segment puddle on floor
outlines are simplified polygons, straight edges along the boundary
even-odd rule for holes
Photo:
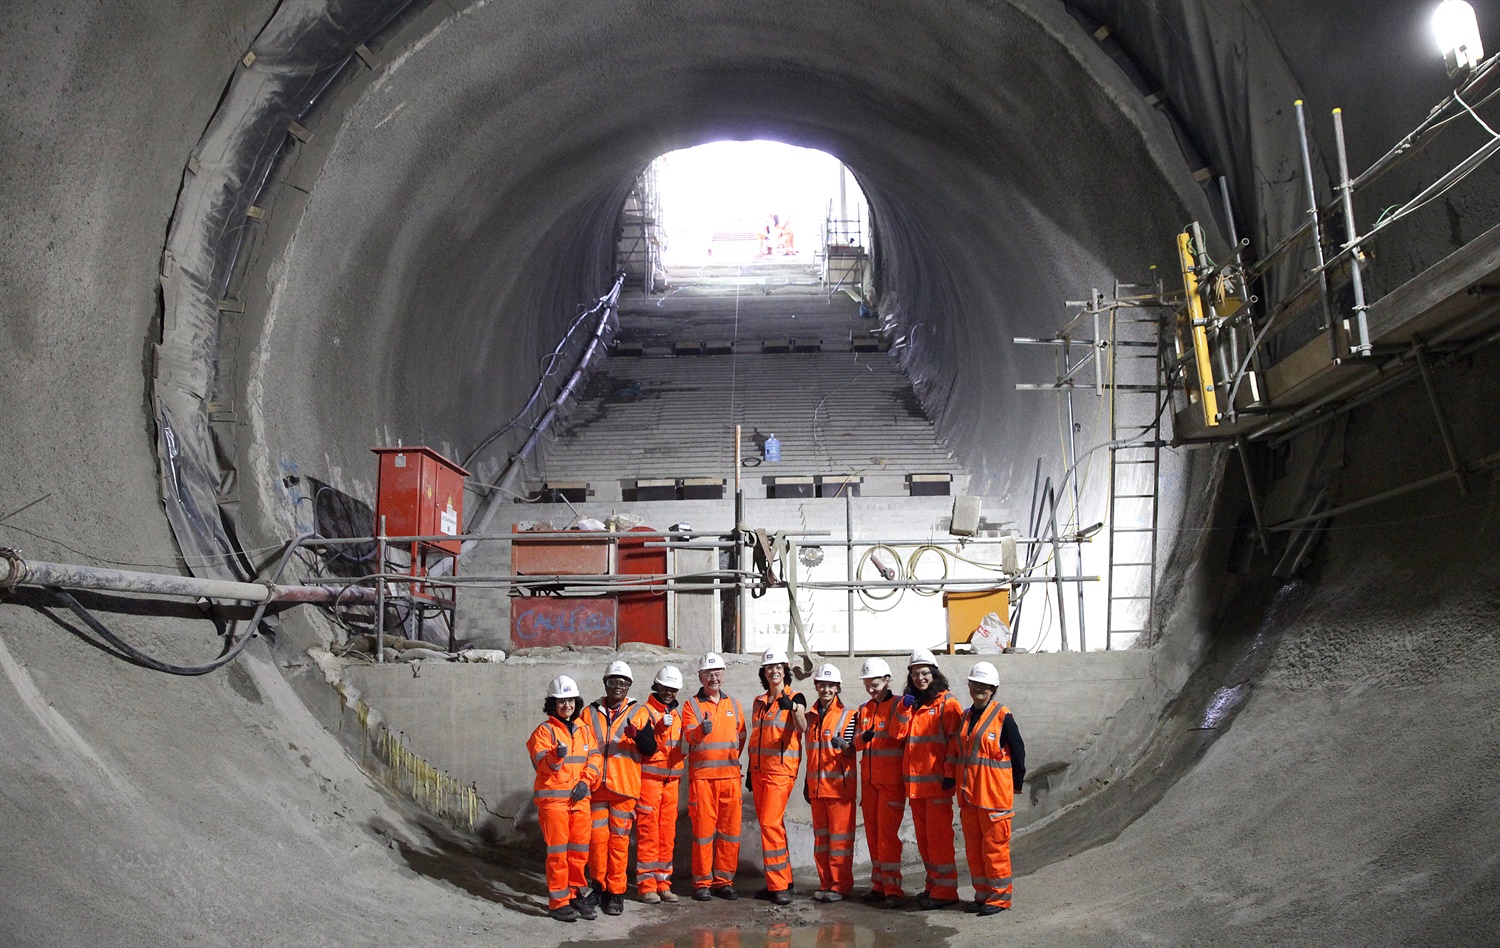
[[[944,943],[956,930],[928,923],[940,920],[932,914],[912,911],[889,911],[855,903],[820,905],[811,901],[788,908],[771,908],[744,898],[737,903],[697,903],[686,899],[662,910],[681,915],[680,919],[638,927],[626,939],[589,941],[586,921],[566,925],[569,943],[597,948],[907,948]]]

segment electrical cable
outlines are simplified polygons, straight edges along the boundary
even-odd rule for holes
[[[135,648],[114,633],[68,592],[56,587],[49,587],[52,593],[94,631],[120,652],[137,664],[156,671],[181,676],[200,676],[213,671],[235,660],[255,636],[258,626],[271,599],[269,587],[277,582],[302,542],[312,537],[312,533],[302,533],[287,545],[269,577],[262,581],[268,585],[268,598],[259,603],[245,631],[238,641],[234,641],[220,657],[209,662],[193,665],[181,665],[163,661]]]

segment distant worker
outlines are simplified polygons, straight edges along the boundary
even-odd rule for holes
[[[994,699],[1000,682],[996,667],[988,662],[978,662],[969,670],[968,687],[973,704],[964,716],[958,747],[960,812],[968,865],[976,897],[970,910],[981,916],[992,916],[1012,907],[1012,871],[1009,847],[1015,794],[1022,790],[1025,772],[1025,749],[1018,727],[1009,709]]]
[[[865,690],[871,699],[859,708],[855,747],[860,751],[861,807],[871,863],[872,886],[864,901],[898,908],[904,896],[901,875],[902,847],[899,831],[906,810],[903,774],[904,741],[894,736],[894,718],[900,703],[890,689],[891,671],[885,659],[873,657],[864,662],[861,673]]]
[[[670,888],[678,815],[681,780],[684,772],[683,717],[678,710],[678,694],[684,681],[677,667],[668,665],[661,668],[655,677],[646,707],[651,716],[657,747],[656,753],[642,759],[641,791],[637,808],[637,889],[645,903],[675,902],[679,899]]]
[[[730,901],[740,897],[732,885],[738,862],[741,824],[740,756],[746,743],[747,727],[741,703],[721,692],[726,668],[722,656],[709,652],[699,663],[700,690],[683,705],[684,738],[687,745],[690,814],[693,837],[692,866],[695,901],[706,901],[713,895]]]
[[[930,650],[915,650],[908,661],[908,682],[894,721],[894,734],[905,741],[903,760],[903,782],[912,810],[918,846],[926,872],[925,891],[918,904],[924,910],[938,909],[958,903],[956,857],[953,824],[953,802],[957,772],[956,749],[963,713],[958,700],[948,691],[948,683]]]
[[[657,752],[657,741],[648,708],[627,696],[634,676],[627,662],[616,660],[608,666],[603,679],[605,696],[586,707],[583,720],[591,728],[603,757],[603,781],[592,797],[592,828],[589,861],[600,906],[607,915],[621,915],[627,886],[630,835],[641,790],[641,760]]]
[[[857,722],[854,709],[844,707],[841,701],[841,673],[835,665],[823,664],[812,676],[818,699],[808,714],[808,728],[805,740],[807,761],[804,788],[811,809],[814,838],[814,858],[820,883],[813,899],[818,901],[837,902],[851,895],[853,887],[852,867],[855,833],[855,808],[858,779],[854,743]]]
[[[599,784],[603,771],[602,759],[591,729],[578,721],[581,700],[576,682],[567,676],[558,676],[549,683],[544,708],[548,718],[532,732],[526,746],[536,772],[533,796],[546,849],[545,870],[550,918],[569,923],[581,917],[591,920],[598,914],[586,900],[585,867],[588,861],[590,833],[590,793]]]
[[[805,696],[792,691],[787,683],[790,667],[785,650],[770,648],[764,652],[759,677],[765,691],[753,701],[747,787],[751,790],[760,829],[763,863],[766,882],[763,896],[776,905],[791,904],[793,879],[785,825],[785,812],[800,768],[803,734],[807,726]]]

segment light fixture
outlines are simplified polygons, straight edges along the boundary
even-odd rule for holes
[[[1464,0],[1442,0],[1433,14],[1432,23],[1433,30],[1446,64],[1449,76],[1454,77],[1470,71],[1477,66],[1483,57],[1483,48],[1474,11],[1470,4]]]

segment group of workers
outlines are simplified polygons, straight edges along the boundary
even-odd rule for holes
[[[722,691],[727,664],[712,652],[698,662],[699,691],[681,703],[682,673],[671,665],[659,669],[645,703],[628,697],[634,679],[628,663],[616,660],[604,672],[604,696],[584,707],[576,681],[563,675],[548,683],[544,720],[526,742],[535,771],[534,796],[545,846],[550,917],[565,922],[623,912],[632,824],[637,835],[636,886],[642,903],[677,902],[671,883],[680,787],[686,770],[692,839],[692,898],[738,900],[734,884],[740,847],[742,754],[750,748],[744,774],[759,823],[766,885],[756,896],[782,906],[791,903],[793,879],[784,816],[805,757],[804,799],[811,806],[819,902],[836,902],[852,896],[856,800],[860,804],[873,871],[864,901],[898,909],[904,903],[900,825],[909,803],[926,878],[920,908],[937,909],[959,903],[953,809],[957,797],[974,900],[967,910],[989,917],[1011,907],[1012,888],[1009,849],[1014,798],[1025,780],[1024,744],[1011,712],[994,699],[1000,680],[994,664],[978,661],[967,675],[971,706],[964,711],[929,650],[911,653],[903,694],[892,692],[890,665],[880,657],[866,660],[860,673],[869,699],[856,709],[843,705],[840,670],[825,663],[812,676],[817,697],[812,705],[790,687],[790,666],[783,650],[766,650],[758,673],[764,692],[754,698],[748,716],[740,702]]]

